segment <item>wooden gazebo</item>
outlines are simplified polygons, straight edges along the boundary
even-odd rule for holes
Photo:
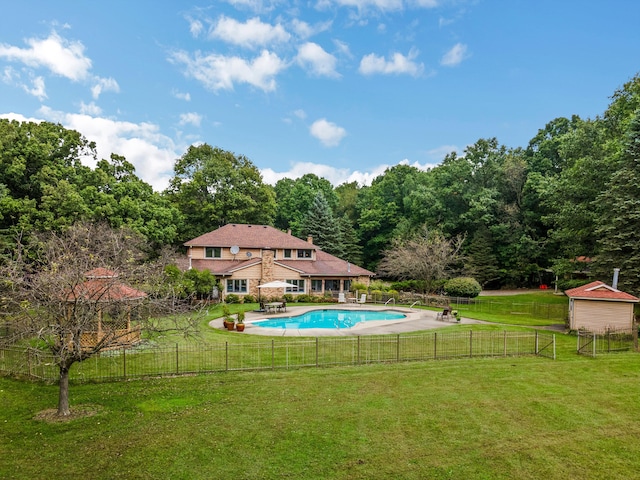
[[[71,303],[87,303],[96,309],[96,321],[91,323],[91,329],[84,328],[81,335],[81,348],[91,348],[103,343],[109,348],[134,344],[140,341],[140,327],[131,325],[131,306],[136,302],[145,298],[147,294],[122,283],[117,280],[118,274],[105,268],[97,268],[85,273],[86,281],[75,286],[66,296],[66,302]],[[71,315],[71,308],[68,314]]]

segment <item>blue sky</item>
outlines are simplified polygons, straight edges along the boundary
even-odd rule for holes
[[[166,188],[175,161],[192,144],[205,143],[247,156],[261,171],[266,182],[273,184],[284,176],[295,178],[311,171],[335,184],[354,180],[366,185],[386,168],[402,162],[424,168],[438,164],[449,151],[460,151],[481,138],[495,137],[506,147],[523,147],[550,120],[575,114],[591,119],[604,112],[614,91],[640,71],[640,2],[628,0],[320,0],[289,1],[271,0],[182,1],[152,0],[69,1],[23,0],[4,3],[0,20],[0,117],[58,122],[97,143],[100,159],[117,152],[133,163],[139,176],[159,190]]]

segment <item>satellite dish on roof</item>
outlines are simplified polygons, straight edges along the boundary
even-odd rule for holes
[[[230,247],[230,250],[231,254],[236,255],[239,251],[239,246],[235,245],[234,245]]]

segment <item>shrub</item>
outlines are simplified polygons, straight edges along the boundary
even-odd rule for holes
[[[368,288],[366,287],[368,286],[363,283],[355,282],[352,282],[350,286],[350,291],[353,292],[360,291],[362,292],[366,292]]]
[[[478,296],[482,289],[479,283],[474,278],[468,277],[457,277],[459,278],[454,278],[448,281],[444,284],[444,290],[447,296],[474,298]]]
[[[391,283],[391,288],[397,291],[410,292],[425,293],[427,290],[427,283],[423,280],[405,280]]]
[[[254,296],[249,294],[250,295],[245,295],[243,299],[243,303],[255,303],[256,301],[255,297]]]
[[[231,304],[236,303],[240,303],[240,298],[238,295],[234,294],[228,294],[225,299],[226,303]]]
[[[298,302],[305,303],[309,303],[313,302],[313,298],[310,295],[306,294],[301,294],[296,297]]]
[[[294,299],[294,296],[291,294],[284,294],[283,296],[283,300],[288,303],[293,303]]]

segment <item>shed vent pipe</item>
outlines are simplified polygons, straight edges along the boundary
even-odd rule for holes
[[[617,289],[618,281],[619,274],[620,270],[619,268],[614,268],[612,286],[612,288]]]

